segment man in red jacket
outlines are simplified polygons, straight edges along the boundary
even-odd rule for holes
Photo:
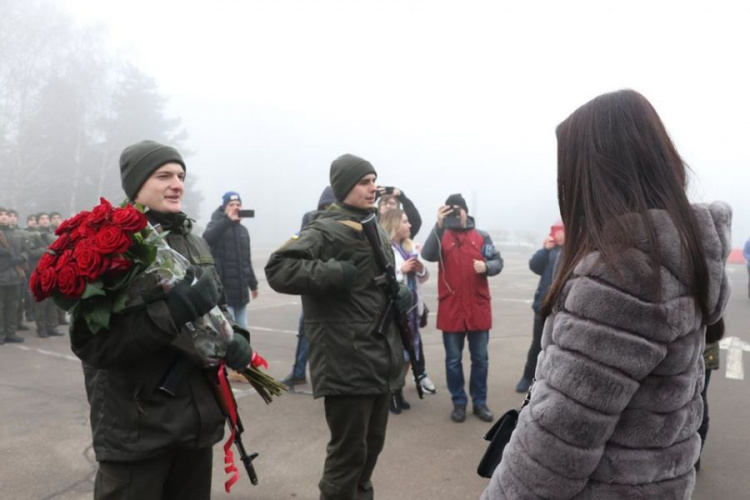
[[[465,421],[467,400],[462,363],[463,342],[468,339],[471,362],[469,390],[472,400],[474,414],[484,421],[493,421],[493,415],[486,405],[487,389],[489,329],[492,325],[490,295],[487,277],[499,274],[503,267],[503,260],[488,234],[475,228],[474,219],[468,216],[467,204],[461,194],[452,194],[438,210],[437,223],[424,245],[421,255],[426,261],[439,262],[437,328],[443,331],[443,339],[446,352],[446,371],[448,388],[451,393],[454,407],[450,418],[455,422]]]

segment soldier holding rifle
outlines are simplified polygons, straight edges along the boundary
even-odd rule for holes
[[[269,285],[278,292],[301,295],[305,314],[305,329],[309,342],[309,358],[314,397],[324,397],[326,418],[331,434],[323,476],[319,484],[322,499],[370,499],[374,496],[371,477],[379,454],[383,447],[389,411],[390,393],[403,385],[403,347],[394,320],[382,326],[381,317],[393,301],[372,247],[365,234],[362,222],[374,213],[377,189],[375,169],[367,160],[351,155],[342,155],[331,164],[330,183],[338,201],[272,255],[265,269]],[[406,311],[412,304],[411,292],[403,286],[397,293],[396,307]],[[394,260],[388,237],[379,228],[382,251],[392,267]]]

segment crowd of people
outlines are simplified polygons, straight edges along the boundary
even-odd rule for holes
[[[712,369],[718,368],[718,347],[729,290],[724,268],[730,246],[731,208],[725,204],[691,205],[686,195],[687,171],[653,106],[635,91],[620,91],[600,96],[580,107],[557,127],[559,205],[561,217],[529,262],[529,269],[541,277],[533,301],[533,329],[526,364],[515,389],[529,398],[482,499],[547,498],[690,498],[708,425],[707,389]],[[277,292],[302,296],[295,364],[283,382],[290,386],[307,382],[307,364],[314,397],[323,398],[330,439],[319,487],[321,499],[374,499],[372,475],[385,441],[389,416],[411,408],[403,393],[410,367],[425,394],[439,392],[427,369],[421,333],[430,316],[420,290],[425,281],[436,279],[438,291],[437,327],[442,333],[447,388],[453,404],[450,420],[464,422],[470,398],[474,416],[488,423],[495,419],[488,405],[488,342],[493,323],[489,279],[503,271],[503,258],[487,232],[478,229],[461,194],[450,194],[440,207],[422,246],[415,239],[424,222],[411,200],[398,188],[383,185],[374,166],[365,159],[348,153],[334,160],[316,210],[304,214],[299,232],[271,255],[264,269],[270,287]],[[224,417],[211,392],[212,375],[188,359],[182,347],[186,325],[218,305],[225,311],[236,333],[224,356],[227,367],[240,371],[258,357],[248,340],[246,304],[258,295],[258,281],[251,264],[250,237],[244,225],[241,193],[227,191],[202,237],[192,234],[192,221],[181,211],[186,166],[178,150],[147,140],[124,150],[120,162],[122,185],[127,198],[148,208],[147,219],[168,231],[168,244],[191,262],[190,276],[166,294],[141,293],[140,304],[113,316],[109,330],[94,335],[74,314],[70,331],[71,348],[83,362],[98,469],[94,498],[210,498],[212,446],[222,438]],[[14,211],[0,208],[0,298],[5,342],[18,342],[17,321],[23,310],[24,277],[52,241],[57,214],[37,214],[27,229],[19,229]],[[40,336],[56,335],[59,310],[39,304],[33,310]],[[171,396],[157,390],[166,373],[186,365],[182,386]],[[464,344],[468,344],[470,364],[468,396],[462,361]],[[367,230],[372,216],[379,222],[375,239]],[[431,276],[424,262],[437,262],[437,277]],[[390,271],[399,285],[388,289]],[[750,273],[750,241],[745,249]],[[411,331],[405,341],[398,328]]]
[[[28,281],[30,274],[47,248],[55,239],[54,230],[63,222],[60,212],[44,212],[28,215],[25,228],[19,227],[19,215],[16,210],[0,206],[0,345],[7,343],[22,343],[26,339],[18,332],[31,331],[26,322],[35,322],[38,337],[45,338],[64,335],[57,327],[68,324],[65,311],[57,306],[51,299],[36,303],[32,299],[29,290]]]

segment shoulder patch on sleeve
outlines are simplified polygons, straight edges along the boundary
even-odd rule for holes
[[[354,230],[358,232],[362,232],[363,230],[362,224],[353,221],[347,220],[340,220],[338,222],[349,227]]]

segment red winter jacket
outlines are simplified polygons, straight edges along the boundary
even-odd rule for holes
[[[439,261],[437,329],[447,332],[484,331],[492,327],[491,298],[487,278],[497,274],[502,270],[503,262],[499,252],[495,248],[489,235],[474,228],[473,220],[469,218],[466,230],[442,230],[436,226],[425,244],[422,253],[424,259],[430,261]],[[474,260],[484,260],[487,265],[487,274],[477,274],[474,270]]]

